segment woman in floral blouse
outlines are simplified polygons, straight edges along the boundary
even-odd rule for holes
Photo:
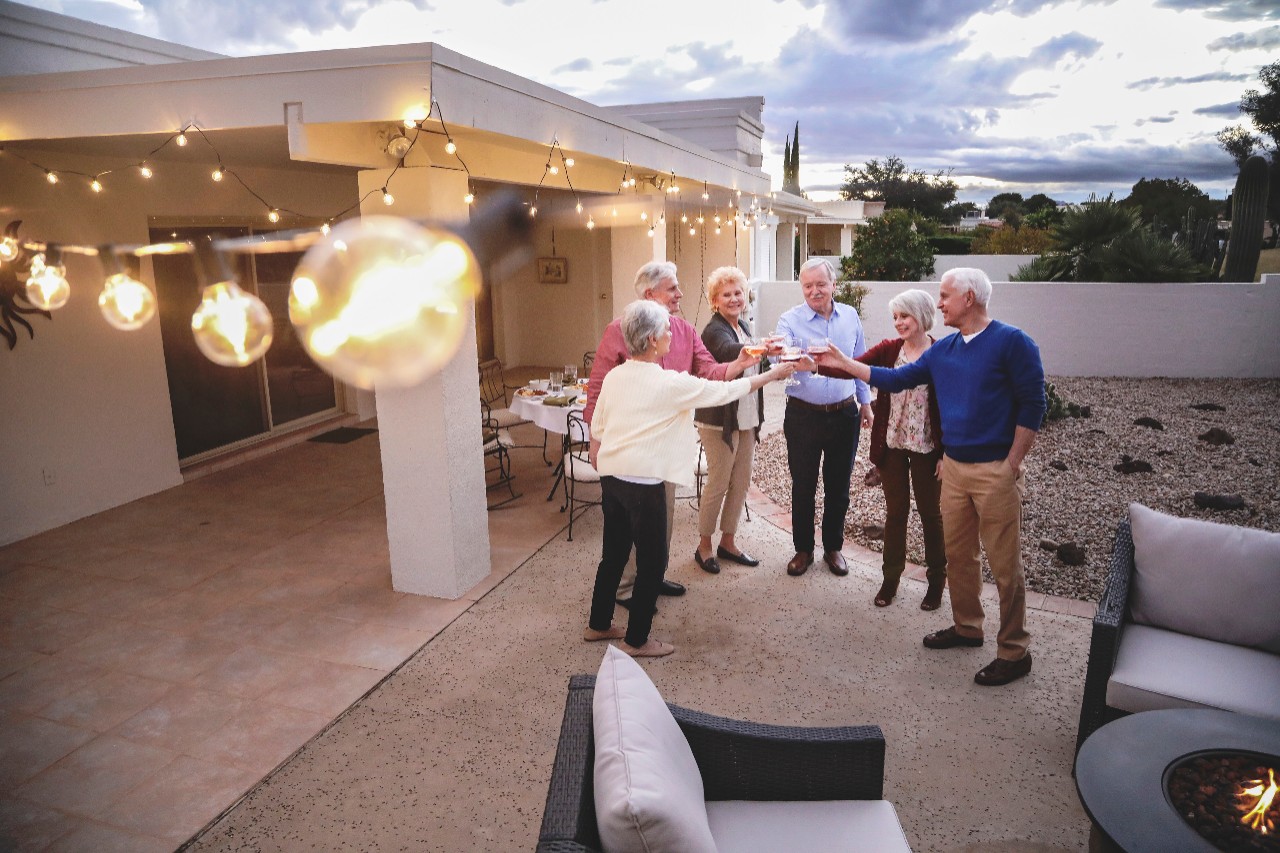
[[[873,602],[879,607],[888,606],[895,597],[905,565],[907,524],[911,501],[909,492],[914,491],[917,509],[923,528],[928,587],[920,609],[933,611],[939,607],[946,579],[946,561],[941,515],[939,506],[942,448],[940,424],[936,398],[932,384],[892,394],[880,393],[874,403],[874,418],[869,455],[870,462],[878,469],[886,501],[886,517],[883,554],[883,583]],[[889,304],[898,338],[884,340],[857,359],[863,363],[892,369],[916,361],[934,341],[927,333],[934,323],[936,308],[931,295],[914,288],[897,295]]]

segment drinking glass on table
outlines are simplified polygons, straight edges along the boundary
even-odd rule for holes
[[[563,386],[563,374],[559,371],[551,371],[549,378],[549,389],[552,393],[557,394],[561,393]]]
[[[563,381],[565,385],[576,385],[578,370],[577,366],[572,364],[566,364],[563,369]]]

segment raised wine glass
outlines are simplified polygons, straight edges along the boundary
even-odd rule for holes
[[[792,337],[785,337],[782,342],[782,352],[778,357],[780,361],[799,361],[803,356],[803,347],[800,339]],[[794,377],[794,373],[782,383],[783,387],[793,387],[802,384]]]

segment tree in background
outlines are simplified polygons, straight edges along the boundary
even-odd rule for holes
[[[1024,213],[1023,204],[1024,200],[1022,194],[1015,192],[1005,192],[994,195],[987,205],[987,218],[994,219],[1004,219],[1011,214],[1017,214],[1020,218]]]
[[[1238,125],[1225,128],[1217,134],[1218,143],[1234,161],[1238,169],[1242,168],[1250,156],[1260,150],[1268,155],[1270,174],[1266,216],[1273,224],[1280,223],[1280,61],[1261,67],[1258,75],[1263,88],[1245,90],[1238,109],[1247,116],[1258,135]]]
[[[1025,215],[1030,215],[1045,210],[1057,210],[1058,206],[1056,201],[1043,193],[1038,193],[1031,196],[1024,201],[1022,205],[1022,210]]]
[[[1160,179],[1149,179],[1144,177],[1133,185],[1130,195],[1118,203],[1122,207],[1136,210],[1142,222],[1150,226],[1162,236],[1170,237],[1180,229],[1189,209],[1193,211],[1195,217],[1207,219],[1216,217],[1221,205],[1212,200],[1194,184],[1184,178]]]
[[[978,211],[978,206],[972,202],[957,202],[947,205],[944,209],[943,214],[940,220],[943,224],[952,225],[958,224],[964,217],[966,213]]]
[[[784,150],[783,179],[782,190],[797,195],[803,194],[799,181],[799,138],[797,121],[794,131],[794,138],[788,138]]]
[[[927,239],[916,227],[915,219],[907,209],[886,209],[884,214],[871,220],[859,229],[850,255],[841,259],[842,278],[860,281],[892,281],[915,282],[934,272],[934,253]]]
[[[842,198],[847,199],[883,200],[887,210],[906,210],[925,218],[937,220],[942,218],[948,205],[954,202],[958,186],[949,176],[949,171],[939,170],[931,175],[919,170],[911,170],[897,155],[891,155],[882,163],[874,158],[860,168],[845,165],[846,180],[841,189]]]

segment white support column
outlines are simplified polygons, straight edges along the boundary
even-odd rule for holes
[[[840,231],[840,252],[842,258],[850,255],[852,251],[853,239],[853,225],[846,224],[841,226]]]
[[[777,262],[776,277],[771,280],[786,281],[795,280],[795,247],[796,225],[793,221],[781,221],[776,229]]]
[[[467,330],[455,356],[437,373],[411,389],[378,389],[376,398],[393,588],[398,591],[455,599],[480,582],[491,570],[477,372],[475,319],[473,310],[467,312]],[[469,211],[462,198],[468,190],[463,173],[429,168],[411,168],[399,170],[394,178],[395,215],[461,223],[466,221]],[[361,195],[384,184],[387,171],[360,172],[359,188]],[[376,192],[361,210],[365,216],[388,213]]]

